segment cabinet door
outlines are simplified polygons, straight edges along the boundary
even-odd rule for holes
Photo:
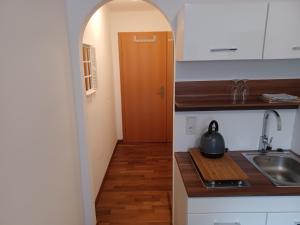
[[[189,214],[188,219],[188,225],[265,225],[266,223],[266,213],[215,213],[213,214]]]
[[[198,60],[223,60],[246,59],[262,59],[265,28],[267,13],[267,2],[235,2],[217,3],[208,3],[186,4],[184,9],[178,17],[177,38],[177,60],[187,61]]]
[[[279,59],[296,58],[300,58],[300,1],[281,1],[275,2],[270,2],[266,34],[264,54],[264,59]]]
[[[267,225],[300,225],[300,213],[268,213]]]

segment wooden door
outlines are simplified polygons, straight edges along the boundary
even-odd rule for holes
[[[124,142],[167,142],[167,96],[173,96],[166,93],[170,89],[167,85],[167,60],[168,32],[131,32],[129,33],[119,33],[120,66],[121,78],[122,109],[123,125],[123,134]]]

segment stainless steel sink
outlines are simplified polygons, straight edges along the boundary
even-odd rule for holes
[[[257,152],[251,153],[243,153],[244,156],[261,172],[276,186],[300,186],[300,158],[296,155],[288,151],[283,152],[275,152],[261,153]]]

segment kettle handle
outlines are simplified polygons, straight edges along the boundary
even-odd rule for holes
[[[213,125],[216,125],[214,127],[214,131],[217,132],[218,132],[219,126],[218,127],[218,122],[215,120],[214,120],[210,122],[209,126],[208,133],[212,133],[213,131]]]

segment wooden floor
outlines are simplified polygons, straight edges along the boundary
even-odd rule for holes
[[[107,172],[106,178],[103,183],[101,192],[96,205],[97,225],[163,225],[171,225],[171,211],[172,167],[172,155],[171,144],[159,143],[161,144],[139,144],[135,145],[123,144],[119,144],[112,158],[111,164]]]

